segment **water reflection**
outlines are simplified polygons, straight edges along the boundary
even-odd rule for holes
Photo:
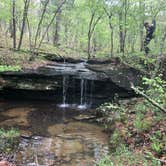
[[[0,114],[1,120],[0,127],[18,127],[21,131],[22,136],[18,151],[15,157],[17,165],[30,165],[47,166],[51,165],[56,166],[56,165],[65,166],[92,166],[95,160],[99,159],[104,154],[108,153],[108,140],[107,135],[103,133],[102,128],[94,124],[83,121],[73,120],[81,114],[86,114],[89,116],[88,110],[83,112],[79,110],[75,109],[63,109],[57,108],[54,103],[41,102],[43,103],[33,103],[23,102],[21,103],[7,102],[2,105],[0,103],[1,109]]]

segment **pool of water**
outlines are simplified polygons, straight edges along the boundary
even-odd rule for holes
[[[49,102],[32,102],[24,101],[18,102],[0,101],[0,127],[8,128],[9,127],[14,127],[18,128],[21,132],[22,137],[21,138],[18,150],[14,158],[17,166],[91,166],[104,155],[108,153],[108,136],[103,132],[103,128],[93,123],[86,120],[86,122],[83,117],[87,117],[92,116],[91,114],[92,110],[79,109],[67,107],[63,108],[58,107],[55,103]]]

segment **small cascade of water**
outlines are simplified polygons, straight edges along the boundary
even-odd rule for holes
[[[90,86],[90,107],[93,103],[93,93],[94,85],[94,81],[92,79]]]
[[[86,92],[87,86],[86,88],[87,84],[86,81],[87,83],[87,81],[83,79],[81,79],[81,85],[80,83],[81,88],[81,92],[80,101],[80,105],[77,107],[80,109],[86,109],[87,107],[85,99],[86,99],[85,94],[86,96]]]
[[[80,104],[83,105],[83,101],[84,89],[84,79],[82,79],[81,82],[81,95]]]
[[[63,101],[61,105],[59,106],[63,108],[70,106],[69,105],[68,103],[67,105],[66,99],[67,101],[67,97],[68,83],[68,76],[63,76],[63,95],[62,93],[63,97]]]

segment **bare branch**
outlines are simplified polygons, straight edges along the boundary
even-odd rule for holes
[[[129,83],[131,84],[131,89],[135,90],[134,91],[142,96],[154,106],[156,107],[164,113],[166,113],[166,109],[164,108],[158,103],[152,99],[143,92],[139,90],[139,89],[135,87],[133,83]]]

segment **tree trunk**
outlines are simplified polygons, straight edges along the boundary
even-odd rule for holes
[[[61,12],[63,11],[59,10],[56,16],[55,30],[53,41],[53,45],[56,46],[60,45],[59,44],[59,36],[60,28],[61,16]]]
[[[128,0],[125,0],[123,5],[124,9],[124,24],[123,37],[123,56],[124,54],[126,42],[127,26],[126,28],[127,21],[127,17],[128,5]]]
[[[30,52],[32,49],[32,41],[31,40],[32,36],[31,29],[28,17],[26,16],[27,23],[29,36],[29,46]]]
[[[109,20],[109,26],[111,33],[111,57],[113,55],[114,41],[113,34],[114,36],[114,31],[111,20],[113,15],[114,14],[110,11],[109,13],[106,8],[104,8],[105,12],[106,13]]]
[[[41,25],[43,21],[45,13],[46,13],[46,9],[49,2],[49,0],[46,0],[46,2],[44,4],[41,17],[38,24],[36,33],[35,38],[34,47],[34,51],[35,51],[38,37],[41,31]]]
[[[114,35],[113,37],[114,33],[113,28],[111,30],[111,56],[113,56],[114,43]]]
[[[143,51],[144,49],[144,33],[143,35],[144,31],[144,27],[145,15],[145,0],[139,0],[139,11],[141,12],[140,15],[140,21],[141,19],[140,26],[140,51]]]
[[[157,63],[156,62],[155,70],[152,76],[152,79],[154,79],[157,75],[161,68],[161,66],[165,67],[162,65],[163,51],[166,38],[166,28],[165,26],[165,30],[162,37],[160,45],[160,51]]]
[[[124,37],[123,30],[123,22],[122,24],[123,17],[122,13],[120,10],[119,17],[119,36],[120,48],[120,52],[124,52],[124,42],[123,35]]]
[[[95,28],[97,24],[101,18],[101,16],[99,16],[95,21],[95,12],[96,11],[92,12],[91,18],[89,23],[88,38],[88,47],[87,51],[88,55],[88,59],[92,58],[91,57],[91,39],[94,32]]]
[[[95,13],[96,12],[92,13],[91,18],[89,24],[88,37],[88,51],[87,49],[88,55],[88,59],[92,58],[91,57],[91,40],[92,32],[91,31],[94,18],[95,14]]]
[[[24,31],[26,20],[28,14],[28,10],[30,2],[30,0],[25,0],[23,16],[22,25],[20,36],[20,38],[18,46],[18,50],[20,50],[22,44],[23,34],[24,36]]]
[[[59,11],[59,9],[60,11],[62,7],[66,2],[66,0],[62,0],[60,4],[58,6],[55,12],[54,13],[54,14],[52,18],[46,28],[46,29],[43,34],[41,39],[37,48],[37,52],[41,46],[42,43],[50,27],[53,23],[57,14]]]
[[[15,0],[13,0],[12,3],[12,27],[13,25],[12,31],[13,43],[13,47],[15,50],[16,46],[16,22],[15,9],[16,7]]]

